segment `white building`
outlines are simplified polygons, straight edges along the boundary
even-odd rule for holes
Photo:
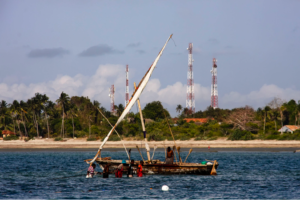
[[[300,129],[300,126],[294,125],[286,125],[284,126],[277,131],[280,132],[286,132],[284,133],[288,132],[292,133],[296,130]]]

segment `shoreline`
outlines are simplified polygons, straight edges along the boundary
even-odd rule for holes
[[[176,141],[177,146],[179,146],[183,149],[205,149],[208,151],[209,146],[212,152],[212,149],[223,149],[227,150],[242,149],[289,149],[297,150],[300,149],[300,141],[291,140],[293,141],[263,140],[235,141],[231,141],[224,139],[219,139],[210,141],[204,140],[196,141],[192,140],[182,141]],[[21,150],[28,149],[62,149],[84,150],[82,149],[91,150],[97,150],[102,142],[100,141],[86,141],[86,139],[67,139],[67,141],[55,141],[52,139],[35,139],[27,142],[18,140],[6,141],[0,140],[0,151],[17,149]],[[148,143],[151,149],[155,146],[162,149],[174,145],[174,141],[152,141]],[[124,143],[127,149],[128,148],[136,149],[136,145],[144,147],[144,141],[133,140],[131,141],[123,140]],[[122,141],[108,141],[105,146],[106,149],[123,149]]]

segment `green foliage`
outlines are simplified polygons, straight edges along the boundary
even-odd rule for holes
[[[164,112],[166,115],[166,117],[168,117],[170,116],[169,112],[165,109],[163,107],[161,103],[162,102],[157,101],[153,101],[153,102],[146,104],[145,109],[144,107],[143,112],[144,118],[149,118],[155,120],[164,119],[165,117]]]
[[[78,138],[88,137],[86,136],[88,136],[88,132],[82,131],[75,131],[75,132],[74,136]]]
[[[4,137],[3,140],[6,141],[15,140],[19,140],[19,137],[15,135],[9,135],[11,136]]]
[[[237,129],[238,130],[236,130],[229,136],[228,140],[250,140],[254,139],[254,138],[251,133],[252,132],[246,131],[245,131]]]
[[[97,141],[97,138],[95,137],[90,137],[92,138],[87,138],[87,141]]]
[[[159,101],[150,102],[145,107],[143,111],[144,117],[155,121],[147,124],[146,123],[147,139],[154,141],[173,140],[163,111],[165,111],[175,139],[178,140],[189,140],[193,138],[196,140],[214,140],[220,137],[228,137],[229,140],[244,140],[255,139],[298,140],[300,132],[295,132],[294,134],[286,133],[281,135],[277,132],[281,125],[292,125],[300,123],[300,105],[295,99],[276,107],[274,103],[253,111],[253,120],[244,121],[243,127],[230,120],[230,116],[235,113],[238,109],[231,110],[208,107],[203,111],[199,111],[193,114],[178,104],[176,110],[178,117],[177,123],[175,126],[168,111],[164,109]],[[96,100],[92,102],[88,97],[83,97],[73,96],[71,99],[66,93],[62,92],[56,103],[51,102],[48,97],[44,94],[37,93],[31,98],[26,101],[20,101],[15,100],[10,103],[0,99],[0,130],[14,130],[14,123],[17,132],[18,127],[16,122],[19,122],[21,134],[30,138],[39,136],[48,137],[48,128],[47,124],[49,124],[49,134],[52,138],[69,137],[73,137],[73,122],[74,124],[74,136],[78,138],[87,138],[91,129],[90,140],[97,138],[104,138],[112,128],[100,113],[100,111],[108,118],[113,126],[117,121],[118,116],[114,116],[108,111]],[[130,120],[125,119],[118,125],[116,129],[122,138],[127,138],[143,140],[143,136],[139,112],[134,113],[132,112],[127,115]],[[189,117],[198,118],[210,118],[209,123],[201,124],[193,122],[187,123],[184,119]],[[124,106],[121,104],[115,107],[119,116],[124,111]],[[120,139],[114,132],[109,141],[119,141]],[[237,130],[242,128],[251,132]],[[242,116],[236,116],[237,120]]]
[[[278,140],[300,140],[300,131],[296,131],[293,133],[284,133],[281,135],[279,135]]]
[[[61,141],[64,140],[60,137],[57,137],[53,140],[56,141]]]
[[[110,136],[108,140],[109,141],[121,141],[120,137],[117,136],[119,135],[114,134]]]

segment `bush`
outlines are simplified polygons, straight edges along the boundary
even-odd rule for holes
[[[203,137],[201,136],[199,136],[194,139],[196,141],[203,140]]]
[[[57,137],[53,140],[56,141],[61,141],[64,140],[60,137]]]
[[[162,137],[162,134],[157,132],[151,132],[153,133],[148,133],[148,141],[162,141],[166,139],[163,135]]]
[[[278,137],[278,140],[300,140],[300,133],[295,132],[293,133],[284,133]]]
[[[273,135],[269,135],[264,139],[269,140],[276,140],[281,136],[277,135],[275,135],[271,134]]]
[[[213,137],[209,137],[208,140],[217,140],[219,138],[216,136],[211,136]]]
[[[108,140],[109,141],[121,141],[120,137],[115,134],[114,134],[110,136]]]
[[[13,140],[17,140],[20,138],[18,136],[14,135],[9,135],[11,136],[4,137],[3,140],[8,141]]]
[[[95,137],[90,137],[92,138],[87,138],[87,141],[97,141],[97,138]]]
[[[250,140],[254,139],[254,138],[251,133],[252,132],[246,131],[245,131],[237,129],[238,130],[236,130],[229,136],[228,140]]]

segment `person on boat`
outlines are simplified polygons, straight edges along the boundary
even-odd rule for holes
[[[123,164],[126,164],[126,161],[124,160],[122,160],[122,162],[118,167],[115,174],[116,178],[122,178],[123,170]]]
[[[93,177],[95,173],[95,170],[96,166],[94,162],[92,165],[90,165],[87,171],[87,177]]]
[[[173,149],[172,151],[170,147],[167,148],[167,153],[166,164],[173,164],[174,156]]]
[[[142,167],[144,163],[143,161],[140,161],[140,164],[138,166],[137,173],[137,177],[142,177],[143,175],[142,171]]]
[[[103,178],[109,178],[109,171],[110,163],[106,163],[108,164],[104,167],[103,174]]]
[[[131,177],[129,178],[133,177],[133,170],[132,166],[134,165],[134,160],[132,159],[130,164],[128,168],[127,177]]]

